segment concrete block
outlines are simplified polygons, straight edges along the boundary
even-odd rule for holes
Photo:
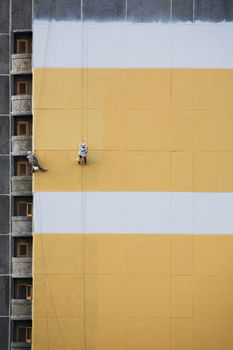
[[[175,21],[193,21],[193,0],[185,0],[187,1],[181,0],[172,0],[172,20]]]
[[[196,0],[195,3],[195,18],[196,20],[205,21],[212,21],[216,22],[223,21],[225,16],[224,5],[224,1],[220,0]]]
[[[8,154],[9,152],[9,117],[5,116],[0,116],[0,154]]]
[[[9,196],[1,196],[0,194],[0,214],[1,212],[0,219],[0,234],[3,233],[9,233]]]
[[[9,112],[9,78],[6,76],[0,76],[0,114],[8,114]]]
[[[27,74],[31,73],[32,69],[32,61],[31,54],[16,54],[12,55],[12,74]]]
[[[0,274],[5,274],[9,273],[9,237],[5,235],[0,235],[0,248],[1,246],[0,253]]]
[[[226,0],[224,1],[223,2],[224,8],[225,20],[228,21],[233,21],[233,0]]]
[[[32,0],[12,0],[12,26],[13,30],[20,29],[31,29],[32,25]]]
[[[34,14],[35,18],[47,19],[51,18],[59,20],[66,20],[71,19],[69,20],[80,19],[81,17],[81,0],[56,0],[58,1],[50,0],[35,0],[34,5]]]
[[[16,155],[22,155],[27,154],[27,151],[31,151],[32,147],[32,137],[30,136],[13,136],[12,139],[12,153]]]
[[[13,299],[12,302],[12,314],[11,314],[13,319],[21,318],[26,319],[30,319],[32,314],[32,302],[28,300]]]
[[[9,31],[9,11],[10,1],[8,0],[1,0],[0,3],[0,33],[8,33]]]
[[[8,194],[9,192],[9,157],[4,156],[0,156],[0,193],[3,194]]]
[[[5,74],[9,73],[9,36],[7,35],[1,35],[0,38],[0,74]]]
[[[12,114],[16,115],[25,114],[30,114],[32,111],[32,98],[31,96],[23,95],[16,95],[11,97],[11,101],[12,105],[11,110],[12,110]]]
[[[131,20],[135,22],[146,22],[161,21],[166,22],[170,20],[170,16],[171,0],[149,0],[145,2],[140,0],[128,0],[127,12],[128,20]]]
[[[16,176],[12,177],[12,191],[14,195],[31,195],[32,193],[32,177],[30,176]]]
[[[3,316],[9,316],[9,277],[5,276],[0,276],[0,296],[1,294],[0,301],[0,317]]]
[[[111,20],[124,20],[126,17],[126,4],[125,0],[110,0],[112,1],[106,0],[84,0],[84,5],[83,3],[84,11],[84,18],[88,20],[94,20],[98,21],[107,20],[113,19]]]
[[[12,217],[12,234],[19,237],[22,236],[28,236],[32,235],[32,218],[28,217],[24,217],[16,216],[17,217]]]
[[[12,342],[11,345],[11,350],[27,350],[31,349],[31,344],[16,342]]]
[[[8,344],[8,332],[9,322],[9,318],[5,317],[7,318],[0,318],[0,350],[4,350],[9,349]]]
[[[17,278],[20,277],[27,278],[32,277],[32,258],[12,258],[12,276]]]

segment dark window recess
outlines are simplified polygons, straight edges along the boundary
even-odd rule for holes
[[[29,255],[29,246],[28,242],[18,242],[17,245],[17,257],[28,257]]]
[[[28,166],[29,166],[27,161],[19,161],[18,163],[17,176],[28,176],[29,171],[28,170]]]
[[[18,121],[17,124],[17,135],[20,136],[29,136],[29,122],[27,121]]]
[[[32,285],[26,284],[21,284],[17,286],[17,299],[30,300],[32,299]]]
[[[32,215],[32,203],[28,202],[18,202],[17,205],[17,212],[18,216],[24,216],[31,217]]]
[[[17,94],[20,95],[28,95],[28,82],[26,81],[18,81],[17,84]]]
[[[19,54],[27,54],[29,50],[29,40],[27,39],[18,39],[16,42],[16,53]]]
[[[18,326],[17,329],[17,342],[22,342],[31,343],[32,335],[32,331],[31,327],[22,326]]]

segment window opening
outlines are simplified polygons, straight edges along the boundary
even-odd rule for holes
[[[17,84],[17,94],[20,95],[28,95],[28,81],[18,81]]]
[[[17,164],[17,176],[29,176],[29,165],[28,161],[18,161]]]
[[[29,243],[27,242],[18,242],[17,245],[17,257],[29,257]]]
[[[32,285],[28,284],[19,284],[21,285],[17,285],[17,299],[32,300]]]
[[[18,216],[23,216],[32,217],[32,203],[28,202],[18,202],[17,207],[17,212]]]
[[[27,54],[29,50],[28,51],[29,47],[29,40],[27,39],[17,39],[16,44],[16,53],[19,54]]]
[[[20,136],[29,136],[29,122],[27,121],[18,121],[17,124],[17,135]]]

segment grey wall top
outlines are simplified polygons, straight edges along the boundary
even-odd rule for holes
[[[215,22],[224,21],[233,21],[233,0],[34,0],[34,17],[38,19],[73,20],[80,20],[82,15],[84,20],[99,21],[107,21],[111,20],[118,21],[148,22],[159,21],[166,22],[171,21],[211,21]],[[25,0],[13,0],[16,1],[27,1]]]

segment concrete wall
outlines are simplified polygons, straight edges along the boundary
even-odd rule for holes
[[[149,0],[145,1],[135,0],[83,0],[83,15],[85,19],[98,21],[105,20],[126,20],[140,22],[157,21],[161,21],[165,22],[169,20],[178,21],[191,21],[195,20],[210,21],[230,21],[233,19],[232,0],[156,0]],[[61,19],[71,20],[80,19],[81,15],[81,1],[77,0],[61,0],[55,1],[49,0],[35,0],[35,17],[37,18],[63,20]]]
[[[0,3],[0,350],[8,350],[9,326],[9,307],[10,283],[9,268],[10,264],[9,249],[10,229],[9,225],[10,199],[9,192],[10,188],[9,166],[10,168],[9,141],[9,126],[10,122],[9,109],[9,59],[9,32],[10,34],[9,24],[10,0],[1,0]]]

